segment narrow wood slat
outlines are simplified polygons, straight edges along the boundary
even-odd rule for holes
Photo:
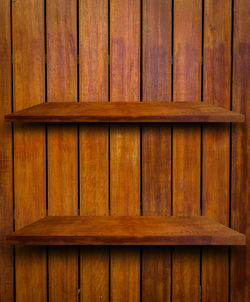
[[[171,101],[171,63],[172,59],[171,48],[171,19],[172,5],[171,1],[151,1],[145,0],[143,3],[143,13],[142,22],[143,34],[142,38],[143,44],[142,56],[143,60],[143,77],[142,86],[143,84],[142,97],[143,101]],[[162,215],[166,216],[171,214],[171,127],[164,125],[148,126],[144,125],[142,129],[142,209],[143,215]],[[170,249],[165,247],[149,247],[143,248],[142,271],[142,301],[149,302],[156,300],[160,302],[170,301],[171,297],[171,260]]]
[[[202,216],[193,217],[143,216],[75,216],[51,216],[40,220],[19,230],[7,236],[9,242],[15,242],[23,244],[43,244],[60,245],[64,244],[71,245],[136,245],[245,245],[245,236],[217,222]]]
[[[6,121],[21,122],[107,122],[152,122],[156,123],[163,122],[183,122],[187,123],[200,122],[244,122],[244,115],[227,110],[213,105],[196,102],[167,102],[163,101],[159,102],[155,101],[124,103],[126,102],[116,102],[114,103],[106,102],[101,98],[100,102],[85,102],[81,103],[71,102],[55,102],[47,103],[36,106],[14,113],[5,116]]]
[[[80,87],[80,102],[93,101],[97,102],[108,101],[108,1],[88,0],[81,0],[79,3],[79,39]],[[109,215],[109,173],[108,126],[103,124],[87,126],[89,125],[80,126],[79,134],[80,178],[80,211],[81,215]],[[81,248],[81,271],[80,275],[81,285],[81,300],[87,302],[98,301],[109,302],[109,248]]]
[[[13,84],[14,110],[20,110],[26,107],[38,104],[44,102],[45,90],[44,39],[44,2],[41,0],[25,0],[12,2],[12,10],[13,76]],[[44,126],[34,126],[32,127],[19,125],[14,127],[14,173],[15,185],[14,189],[15,195],[15,226],[16,230],[46,215],[46,174],[45,151],[45,135]],[[34,248],[16,247],[15,264],[15,283],[16,301],[21,302],[46,301],[47,294],[46,265],[46,250],[43,248]]]
[[[200,101],[201,97],[201,54],[202,14],[201,0],[188,1],[180,0],[174,0],[174,9],[173,66],[173,90],[174,101]],[[173,185],[173,215],[200,215],[200,149],[201,135],[199,126],[183,126],[179,125],[173,127],[173,169],[172,173]],[[177,249],[173,249],[172,266],[172,302],[183,301],[200,301],[200,250],[197,248]]]
[[[122,99],[127,102],[139,101],[140,90],[140,1],[128,0],[111,0],[110,5],[110,49],[111,75],[110,73],[111,88],[110,92],[111,102],[116,102]],[[110,206],[111,215],[140,215],[140,131],[139,126],[134,126],[111,126],[110,133]],[[137,248],[128,248],[126,249],[112,248],[110,257],[111,261],[110,267],[111,289],[110,295],[111,301],[139,301],[140,297],[140,250]]]
[[[204,15],[204,102],[217,105],[230,110],[230,92],[231,70],[231,0],[226,0],[220,1],[210,0],[205,2]],[[209,126],[205,125],[203,129],[203,179],[202,214],[226,225],[229,223],[229,203],[230,139],[230,129],[229,125],[219,125]],[[224,248],[204,248],[202,251],[202,301],[228,301],[228,283],[229,279],[228,258],[228,249]]]
[[[238,112],[246,114],[246,124],[239,126],[232,125],[232,150],[231,165],[232,169],[231,174],[231,223],[232,227],[246,234],[247,238],[247,247],[243,249],[241,248],[232,248],[231,253],[231,259],[230,290],[231,302],[250,301],[250,232],[249,213],[250,209],[249,194],[249,178],[250,164],[249,155],[250,127],[250,108],[249,104],[250,92],[250,37],[249,33],[250,23],[250,2],[245,0],[238,0],[234,2],[234,31],[233,60],[233,97],[232,108]]]
[[[90,247],[86,248],[82,248],[81,251],[81,297],[82,301],[109,301],[109,248],[99,247]]]
[[[77,97],[77,23],[76,0],[70,1],[56,1],[46,1],[47,57],[47,94],[48,102],[52,101],[76,101]],[[77,127],[69,125],[61,127],[53,126],[48,126],[48,140],[47,142],[48,150],[48,215],[77,215],[78,203],[78,164]],[[49,248],[49,299],[52,301],[77,301],[78,291],[78,252],[76,248],[66,248]]]
[[[14,298],[13,261],[13,248],[5,245],[3,241],[7,233],[13,229],[13,184],[12,161],[12,127],[4,122],[4,114],[12,112],[12,98],[11,57],[11,26],[10,1],[6,0],[0,1],[0,18],[1,22],[0,31],[0,43],[1,47],[0,52],[0,128],[0,198],[0,261],[0,302],[12,302]]]

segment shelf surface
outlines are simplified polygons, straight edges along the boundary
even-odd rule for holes
[[[37,105],[5,116],[6,121],[17,122],[244,122],[244,115],[215,106],[200,102],[116,102],[112,103],[106,102],[84,102],[80,103],[74,102],[50,102]]]
[[[246,236],[205,217],[180,217],[146,216],[124,216],[120,217],[114,216],[51,216],[42,219],[19,230],[7,236],[7,242],[12,244],[33,245],[246,245]]]

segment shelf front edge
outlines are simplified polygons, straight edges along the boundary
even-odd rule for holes
[[[30,107],[17,112],[5,115],[5,121],[12,122],[35,123],[72,123],[76,122],[87,123],[101,123],[105,122],[118,123],[135,123],[139,122],[160,123],[225,123],[234,122],[240,123],[244,122],[245,118],[242,114],[219,107],[203,103],[187,103],[176,102],[172,103],[164,102],[144,102],[122,103],[110,103],[106,102],[96,103],[87,102],[77,103],[52,103],[45,103]]]
[[[123,246],[130,245],[222,245],[246,245],[246,236],[205,217],[153,217],[142,216],[134,217],[86,217],[82,216],[70,217],[56,217],[47,217],[8,235],[5,241],[9,244],[30,245],[93,245],[97,246],[104,245],[119,245]]]

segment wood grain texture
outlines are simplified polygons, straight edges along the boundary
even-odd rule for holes
[[[111,249],[111,274],[110,295],[111,301],[139,301],[140,297],[140,253],[138,248],[130,247],[126,247],[126,250],[123,248],[116,247]]]
[[[79,2],[79,48],[80,54],[79,59],[80,67],[79,65],[80,72],[79,76],[80,80],[79,84],[81,101],[98,101],[96,102],[107,101],[108,91],[108,16],[108,0],[101,1],[81,0]]]
[[[0,18],[1,22],[0,31],[0,100],[0,178],[0,253],[0,301],[5,302],[12,302],[14,298],[13,287],[14,289],[13,270],[13,248],[4,244],[4,240],[7,233],[13,229],[13,183],[12,160],[12,126],[4,123],[4,114],[12,112],[12,86],[11,63],[11,13],[10,1],[5,0],[0,2]]]
[[[203,214],[229,225],[247,235],[249,245],[249,204],[247,147],[249,148],[249,56],[249,16],[250,8],[247,0],[222,1],[205,0],[204,4],[204,75],[203,92],[205,104],[213,104],[229,108],[229,93],[228,72],[230,30],[229,9],[233,8],[233,57],[232,104],[233,110],[246,115],[246,124],[232,125],[232,147],[229,155],[226,134],[228,125],[203,125]],[[167,73],[168,51],[171,46],[168,35],[171,28],[168,17],[173,11],[174,65],[179,61],[178,76],[174,76],[174,100],[201,101],[193,91],[200,91],[200,78],[198,74],[201,50],[197,51],[197,27],[191,19],[202,18],[202,12],[199,8],[202,1],[196,1],[173,0],[173,10],[166,8],[169,0],[141,0],[139,5],[143,8],[142,23],[142,45],[155,45],[142,51],[142,85],[133,83],[130,74],[134,75],[135,61],[129,59],[123,66],[124,58],[133,57],[134,41],[130,36],[139,34],[132,29],[125,43],[118,36],[116,82],[128,82],[122,86],[116,85],[117,102],[131,98],[142,88],[142,96],[135,99],[149,102],[161,99],[167,103],[171,87],[171,74]],[[46,20],[44,13],[44,1],[36,0],[2,0],[0,6],[0,51],[2,64],[0,64],[0,124],[4,114],[11,112],[9,105],[11,78],[9,66],[10,62],[10,10],[12,5],[13,45],[13,79],[14,111],[44,102],[44,69],[45,65],[44,28]],[[196,300],[186,294],[197,290],[198,269],[191,276],[190,263],[201,266],[201,301],[223,301],[228,298],[232,301],[250,301],[249,247],[231,247],[230,273],[227,266],[224,248],[203,249],[201,261],[198,265],[195,252],[187,252],[186,248],[179,252],[179,260],[173,271],[173,293],[173,301]],[[44,125],[14,125],[14,171],[16,206],[16,227],[21,227],[45,216],[46,191]],[[73,5],[76,12],[79,7],[79,97],[82,102],[107,102],[108,85],[106,75],[108,67],[105,62],[109,34],[104,20],[108,13],[107,0],[102,1],[74,0],[66,2],[69,6]],[[106,129],[102,120],[97,124],[80,125],[80,162],[78,167],[80,174],[81,215],[104,215],[106,208],[106,171],[108,163],[104,160],[106,153]],[[0,246],[0,301],[10,301],[16,293],[16,301],[46,301],[46,258],[43,247],[35,248],[17,247],[16,258],[16,281],[12,287],[12,247]],[[159,207],[167,212],[168,187],[154,180],[159,173],[167,184],[169,175],[163,167],[169,164],[167,157],[154,156],[155,145],[163,155],[170,146],[165,130],[169,125],[143,124],[143,145],[147,126],[150,137],[145,144],[152,166],[159,169],[152,169],[149,163],[145,172],[142,188],[154,188],[147,193],[148,203],[141,211],[160,216]],[[109,286],[105,271],[109,265],[108,260],[98,247],[93,247],[89,254],[84,247],[81,253],[81,269],[88,273],[80,275],[81,299],[85,301],[107,301]],[[5,237],[6,225],[11,232],[12,224],[11,177],[9,173],[11,145],[10,123],[0,125],[0,241]],[[164,257],[164,248],[148,247],[147,264],[141,269],[150,276],[140,284],[148,289],[141,288],[141,300],[168,301],[169,293],[164,286],[168,283],[169,261],[156,262]],[[58,90],[51,86],[49,93],[54,98],[49,101],[77,101],[74,92],[78,82],[70,83],[75,75],[70,66],[75,64],[75,60],[68,50],[51,46],[53,61],[60,57],[60,66],[55,66],[55,74],[60,74],[60,80],[52,75],[53,86],[64,88],[63,97],[59,96]],[[129,256],[117,264],[118,270],[126,269],[125,273],[111,282],[116,290],[114,301],[123,298],[134,301],[133,291],[140,291],[137,283],[129,285],[128,280],[133,280],[134,262],[141,260],[128,252]],[[186,203],[182,193],[184,181],[178,181],[173,160],[173,182],[178,183],[177,200],[179,193],[182,204],[178,210],[197,213],[195,208],[200,201],[196,199]],[[75,32],[68,40],[61,39],[71,22],[72,18],[65,18],[61,23],[59,15],[54,15],[53,22],[59,22],[58,35],[52,35],[52,41],[59,39],[61,44],[71,43],[75,37]],[[142,14],[137,12],[137,17],[130,18],[135,2],[127,11],[123,9],[118,18],[122,24],[116,31],[125,36],[127,26]],[[184,166],[196,152],[196,136],[191,136],[181,150],[186,154],[183,159]],[[71,253],[59,247],[53,251],[62,252],[64,260],[54,255],[56,264],[74,266],[76,262],[71,262]],[[70,285],[60,265],[54,283],[66,284],[66,291],[70,291]],[[58,201],[59,207],[54,209],[56,214],[76,196],[67,194],[67,202]],[[186,177],[185,193],[195,178]],[[62,164],[63,179],[70,178],[72,172],[65,171]],[[155,177],[150,184],[146,183],[148,173]],[[231,220],[228,219],[230,209],[225,200],[231,200]],[[193,196],[196,189],[191,185],[188,195]],[[127,0],[113,0],[118,7]],[[65,139],[59,148],[69,147]],[[176,37],[180,33],[179,46],[175,43]],[[123,249],[118,250],[116,260],[121,256]],[[132,291],[124,293],[123,284]],[[76,275],[72,275],[72,282],[77,283]],[[119,210],[124,207],[127,201],[122,201]],[[71,164],[72,160],[70,156],[64,160]],[[186,124],[175,127],[185,130]],[[187,167],[193,172],[193,162]],[[188,16],[192,5],[193,17]],[[231,284],[227,293],[227,279]],[[18,122],[19,117],[12,117],[14,122]],[[64,129],[74,128],[60,124]],[[47,1],[48,5],[54,6],[53,1]],[[132,211],[137,209],[137,199]],[[226,178],[231,164],[231,172]],[[126,191],[133,181],[129,185],[125,184]],[[121,169],[128,166],[125,162]],[[93,182],[97,184],[93,191]],[[176,27],[176,20],[181,26]],[[117,168],[116,173],[123,173]],[[131,192],[128,199],[133,199]],[[64,16],[72,14],[71,10]],[[181,282],[185,277],[186,283]],[[59,195],[64,193],[54,192]]]
[[[143,61],[142,76],[143,74],[142,89],[142,101],[171,101],[171,73],[172,53],[171,41],[172,35],[171,31],[172,23],[172,1],[153,1],[145,0],[142,5],[143,9],[142,25],[143,31],[142,39],[143,43],[142,55]],[[171,127],[166,125],[154,125],[143,125],[142,132],[142,211],[143,215],[171,215]],[[171,297],[171,258],[170,249],[165,247],[149,247],[142,250],[142,301],[147,302],[153,301],[157,298],[157,302],[170,301]]]
[[[139,101],[140,93],[140,8],[139,1],[123,0],[119,0],[117,1],[111,0],[110,5],[110,48],[111,56],[110,60],[111,68],[111,88],[110,93],[112,102],[122,101],[129,102]]]
[[[171,55],[172,47],[171,42],[172,29],[171,31],[172,23],[172,5],[171,1],[155,0],[157,1],[144,0],[142,4],[143,9],[142,26],[142,40],[143,44],[142,55],[143,62],[142,73],[143,78],[142,82],[143,88],[143,101],[171,101],[171,66],[172,60]]]
[[[80,122],[134,122],[151,122],[155,123],[164,122],[180,122],[184,123],[203,122],[244,122],[244,115],[221,108],[213,105],[195,102],[156,102],[134,102],[128,103],[122,102],[108,103],[103,99],[98,102],[86,102],[82,103],[70,102],[56,102],[46,103],[4,116],[6,121],[21,122]]]
[[[80,128],[80,192],[80,211],[81,215],[109,215],[109,207],[108,200],[109,196],[108,187],[108,131],[107,126],[99,125],[101,126],[86,126]],[[103,248],[91,249],[81,248],[81,296],[84,301],[98,301],[102,298],[102,301],[108,301],[109,297],[109,248]]]
[[[110,156],[111,160],[110,175],[111,212],[111,215],[140,215],[140,186],[139,188],[140,180],[140,152],[139,148],[140,143],[138,138],[139,134],[139,129],[129,125],[127,126],[112,126],[110,138]]]
[[[249,104],[250,90],[250,38],[249,33],[246,29],[250,27],[250,1],[240,0],[234,2],[234,36],[233,53],[234,57],[233,62],[233,99],[232,106],[234,110],[246,114],[246,123],[241,126],[237,126],[233,125],[232,130],[232,155],[231,159],[232,163],[231,180],[231,223],[232,227],[246,234],[247,240],[247,248],[232,248],[231,253],[231,261],[230,288],[231,302],[250,301],[250,225],[249,214],[250,210],[249,193],[249,181],[250,162],[249,158],[250,150],[250,108]]]
[[[23,1],[12,2],[13,63],[13,82],[14,110],[20,110],[29,106],[44,102],[45,91],[44,40],[44,2],[40,0],[25,0]],[[14,186],[15,196],[15,228],[16,230],[45,216],[46,210],[46,175],[45,152],[45,135],[44,126],[26,126],[20,125],[14,127],[14,176],[15,182]],[[46,282],[46,250],[43,248],[27,248],[21,247],[16,249],[15,262],[15,267],[16,301],[31,301],[45,301],[47,296]]]
[[[80,87],[80,102],[108,102],[108,1],[103,1],[81,0],[79,3],[79,39]],[[80,182],[80,211],[81,215],[109,215],[109,149],[108,126],[105,124],[93,125],[81,125],[79,130]],[[109,248],[81,248],[81,272],[80,276],[81,284],[81,300],[89,302],[100,301],[109,302]]]
[[[204,15],[204,102],[225,108],[230,110],[230,92],[231,70],[231,9],[232,1],[228,0],[218,1],[211,0],[205,2]],[[203,179],[202,214],[228,226],[229,222],[229,213],[230,149],[230,129],[229,125],[217,125],[203,127]],[[228,301],[228,284],[229,280],[228,255],[228,249],[224,248],[215,249],[207,248],[202,249],[202,301]]]
[[[85,299],[82,301],[109,301],[109,248],[99,247],[89,247],[87,248],[82,248],[81,251],[81,299]]]
[[[199,102],[201,97],[201,56],[202,12],[201,1],[197,0],[193,1],[174,0],[174,8],[173,67],[173,90],[174,101],[195,101]],[[173,165],[172,173],[173,215],[200,215],[200,152],[201,135],[199,126],[187,126],[183,127],[178,125],[173,128]],[[200,301],[200,249],[173,249],[172,280],[172,301]]]
[[[46,1],[47,57],[47,96],[48,102],[52,101],[76,101],[77,97],[77,33],[76,0],[70,1]],[[77,126],[66,125],[62,127],[52,126],[48,126],[47,143],[48,165],[48,215],[77,215],[78,203],[78,160]],[[78,252],[76,248],[65,248],[60,249],[54,248],[49,248],[49,299],[53,301],[77,301],[78,295]]]
[[[131,0],[111,0],[110,5],[110,94],[110,102],[116,102],[122,99],[126,102],[131,102],[138,101],[140,96],[140,2]],[[140,131],[139,126],[120,126],[110,126],[110,211],[111,215],[140,215]],[[111,289],[110,296],[112,302],[127,301],[138,301],[140,298],[140,250],[137,248],[129,248],[126,250],[118,248],[113,248],[111,252],[110,276],[111,280],[110,289]]]
[[[64,244],[71,245],[136,245],[245,245],[245,236],[225,226],[205,217],[199,216],[195,217],[153,216],[70,216],[51,216],[40,220],[19,230],[7,236],[7,239],[11,242],[15,242],[26,244],[43,244],[60,245]]]

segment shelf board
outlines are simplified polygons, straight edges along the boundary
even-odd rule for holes
[[[50,102],[37,105],[5,116],[5,121],[16,122],[244,122],[244,115],[219,107],[201,102],[116,102],[112,103],[108,102],[84,102],[80,103],[74,102]]]
[[[42,219],[19,230],[7,236],[7,242],[12,244],[33,245],[246,245],[246,237],[242,234],[203,216],[197,217],[177,217],[155,216],[70,216],[51,216]]]

